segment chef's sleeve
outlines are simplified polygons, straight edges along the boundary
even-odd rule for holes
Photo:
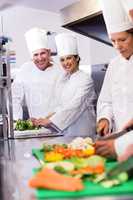
[[[120,156],[122,155],[130,144],[133,144],[133,131],[131,131],[122,136],[116,139],[115,140],[115,144],[114,142],[116,153],[119,157]]]
[[[22,108],[24,96],[24,90],[23,85],[21,81],[17,81],[16,79],[12,85],[12,94],[13,110],[13,119],[15,120],[22,119],[23,117],[23,110]]]
[[[98,121],[103,118],[109,119],[108,120],[110,124],[110,130],[112,127],[113,116],[112,103],[111,87],[112,79],[112,75],[111,66],[109,66],[106,72],[102,87],[98,100],[97,105],[97,121]]]
[[[96,97],[95,95],[93,82],[88,75],[81,82],[80,79],[78,85],[77,83],[77,88],[76,92],[70,100],[69,102],[63,102],[63,103],[56,111],[56,112],[50,119],[56,126],[62,130],[66,129],[68,127],[77,120],[80,116],[85,110],[85,109],[89,109],[89,112],[93,112],[94,115],[94,108],[93,101]]]

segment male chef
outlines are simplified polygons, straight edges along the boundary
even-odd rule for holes
[[[30,54],[31,60],[23,64],[20,68],[19,72],[16,77],[14,81],[12,89],[13,99],[13,108],[14,120],[22,119],[23,115],[22,108],[23,103],[25,102],[28,109],[30,119],[31,118],[38,118],[43,116],[44,117],[48,115],[54,109],[53,106],[53,95],[56,82],[61,73],[61,72],[60,68],[56,66],[53,62],[51,58],[51,51],[48,46],[48,42],[47,31],[43,29],[39,28],[32,28],[25,33],[25,37],[27,45]]]

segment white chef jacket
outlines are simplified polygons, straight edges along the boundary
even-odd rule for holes
[[[114,130],[121,130],[126,123],[130,120],[133,119],[133,56],[131,56],[129,60],[124,59],[122,56],[118,56],[112,61],[107,70],[103,84],[100,95],[98,100],[97,109],[97,118],[98,122],[101,118],[106,118],[110,121],[110,125],[112,121],[114,125]]]
[[[28,109],[29,115],[31,117],[38,118],[47,116],[51,111],[52,113],[54,108],[53,99],[54,90],[56,83],[57,80],[61,74],[61,69],[59,69],[59,67],[54,66],[54,65],[50,67],[43,71],[39,70],[32,61],[24,64],[20,69],[20,70],[15,79],[12,86],[13,106],[13,112],[14,118],[15,120],[20,119],[22,119],[22,107],[23,101],[25,101]]]
[[[55,113],[50,119],[55,125],[63,131],[64,135],[71,136],[89,136],[94,137],[95,133],[95,127],[96,121],[94,108],[93,101],[95,98],[95,94],[94,89],[93,82],[88,74],[86,74],[82,71],[78,70],[78,71],[69,76],[70,75],[64,74],[64,75],[57,83],[55,93],[55,97],[56,105]]]
[[[130,144],[133,144],[133,131],[131,131],[122,136],[116,139],[115,140],[115,144],[114,142],[115,145],[115,149],[118,156],[122,155]]]

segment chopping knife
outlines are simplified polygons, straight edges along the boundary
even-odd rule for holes
[[[133,175],[133,156],[129,158],[127,159],[129,160],[124,161],[120,163],[119,163],[109,170],[106,175],[108,178],[113,178],[117,176],[121,173],[123,172],[127,172],[129,176]]]
[[[95,139],[100,140],[104,140],[115,139],[123,135],[132,130],[133,130],[133,128],[127,128],[127,129],[114,133],[109,134],[104,136],[97,135],[97,138]]]
[[[117,164],[106,172],[97,176],[94,180],[95,183],[99,183],[103,186],[107,188],[107,187],[109,188],[113,186],[113,185],[117,185],[122,183],[126,181],[130,178],[133,178],[133,157],[131,157],[127,160]]]

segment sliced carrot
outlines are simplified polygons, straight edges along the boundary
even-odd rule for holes
[[[65,176],[56,172],[52,169],[50,169],[44,168],[41,172],[34,176],[29,182],[29,186],[35,188],[44,188],[57,190],[72,191],[82,190],[83,189],[83,185],[81,180],[80,179],[71,177]]]
[[[105,169],[104,165],[96,165],[98,166],[94,167],[94,173],[99,174],[104,172],[105,170]]]

